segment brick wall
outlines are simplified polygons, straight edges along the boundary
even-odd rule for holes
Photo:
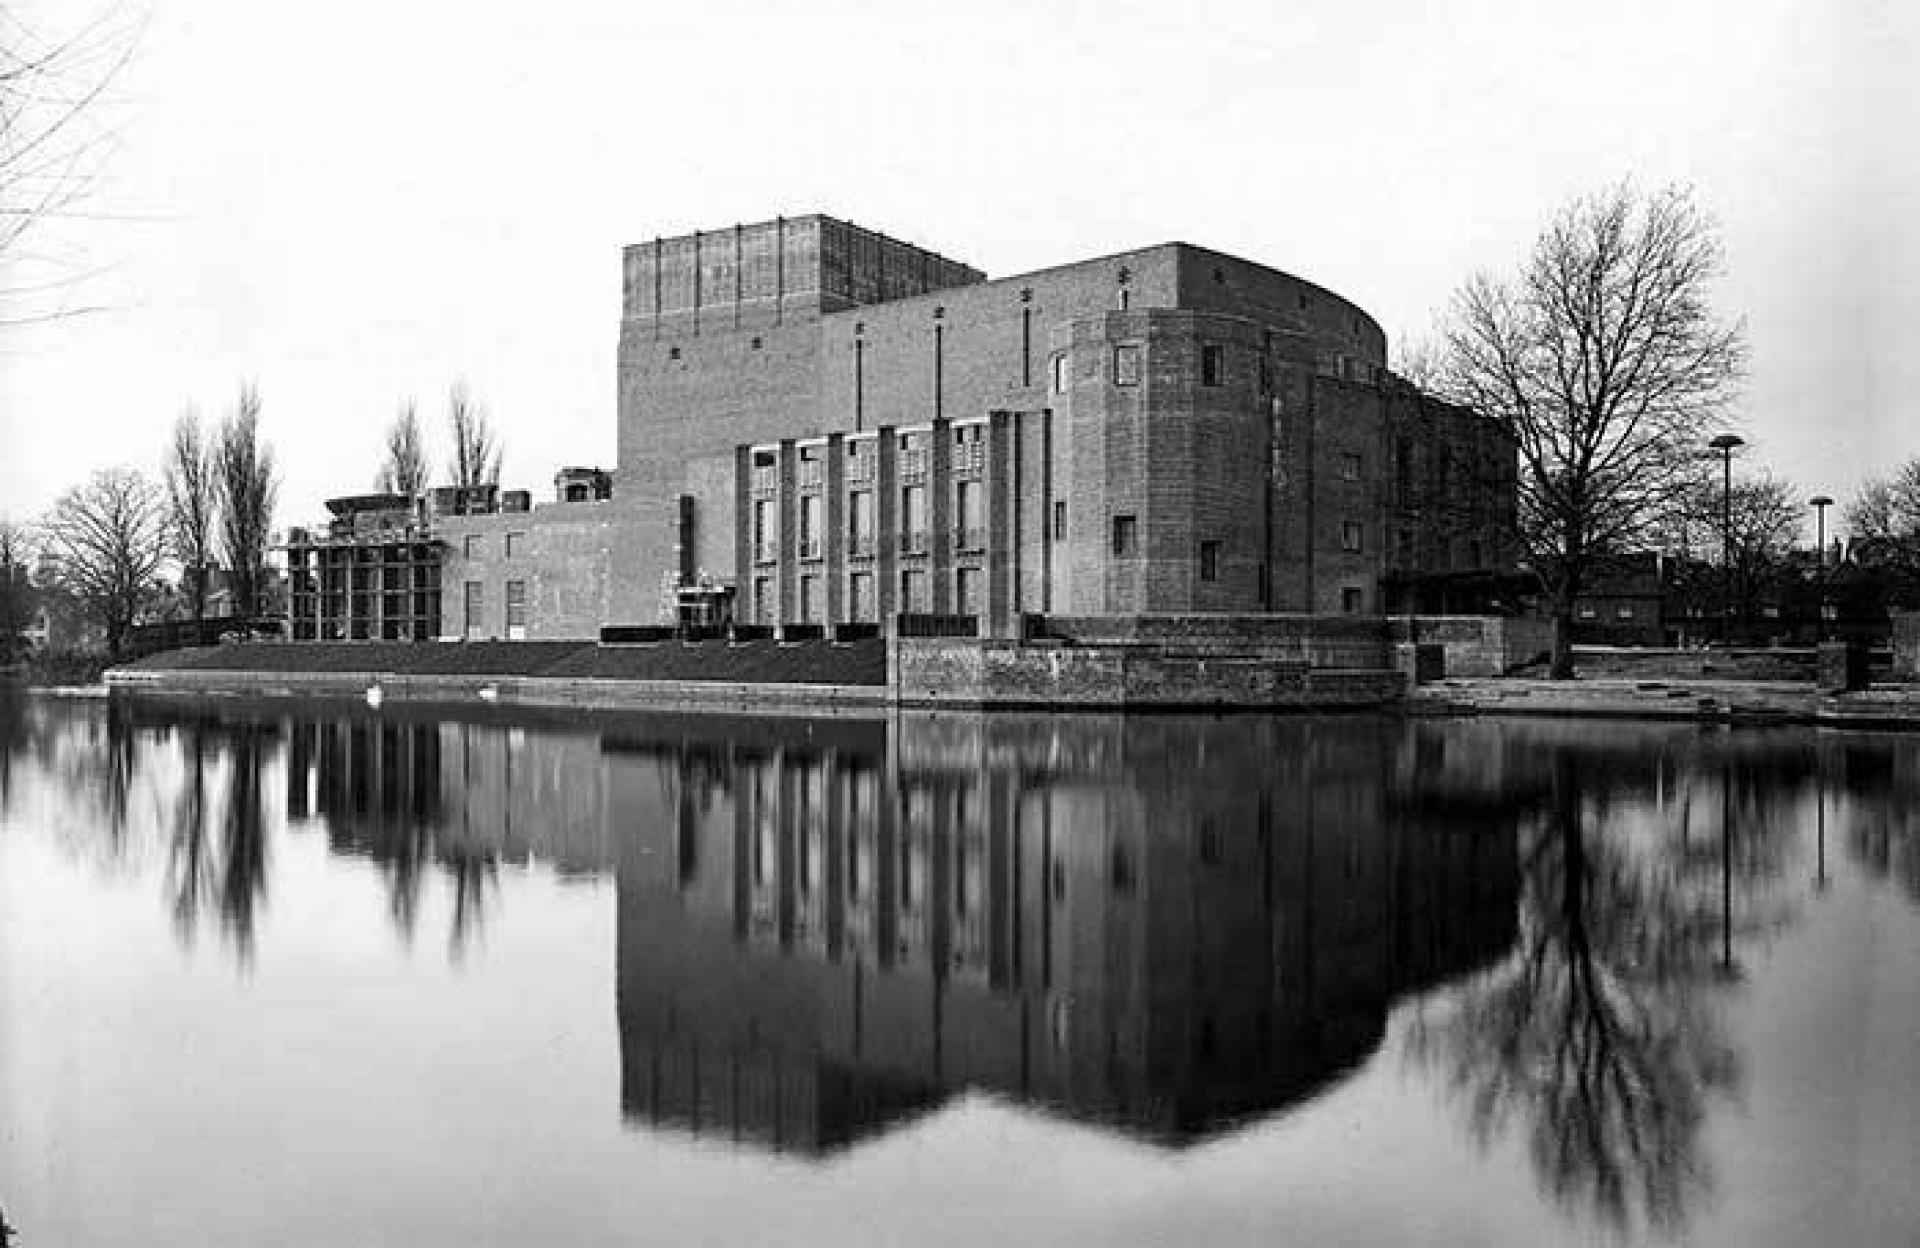
[[[1892,637],[1893,671],[1897,680],[1920,680],[1920,612],[1893,612],[1892,617]]]

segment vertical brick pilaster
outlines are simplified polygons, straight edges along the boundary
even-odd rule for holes
[[[894,617],[899,610],[899,538],[902,519],[898,457],[898,438],[894,426],[882,424],[877,431],[876,444],[877,459],[874,478],[876,535],[875,584],[876,613],[884,631],[892,632]]]

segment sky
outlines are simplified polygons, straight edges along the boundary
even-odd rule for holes
[[[417,400],[443,471],[447,388],[464,379],[505,438],[505,483],[545,494],[559,465],[613,462],[621,245],[658,236],[820,210],[922,245],[1000,276],[1177,238],[1291,271],[1353,298],[1384,326],[1393,351],[1426,334],[1469,274],[1511,270],[1549,217],[1571,197],[1617,182],[1688,185],[1722,228],[1727,262],[1715,306],[1746,326],[1752,362],[1734,426],[1750,440],[1743,462],[1845,500],[1864,479],[1920,452],[1920,356],[1895,337],[1920,321],[1920,91],[1920,15],[1903,3],[1347,3],[900,3],[510,4],[460,0],[292,5],[226,0],[124,0],[114,18],[139,29],[130,59],[95,116],[114,138],[81,218],[53,222],[37,246],[69,258],[74,279],[53,298],[100,311],[0,327],[0,516],[29,519],[97,467],[120,463],[156,472],[173,420],[188,407],[217,420],[251,380],[282,470],[280,525],[319,519],[324,498],[371,488],[384,431],[403,400]],[[85,19],[89,0],[17,0],[10,8],[47,34]]]

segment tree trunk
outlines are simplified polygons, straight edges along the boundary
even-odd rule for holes
[[[1556,680],[1573,680],[1575,673],[1572,645],[1575,594],[1571,586],[1563,586],[1552,597],[1552,618],[1554,626],[1550,652],[1549,678]]]

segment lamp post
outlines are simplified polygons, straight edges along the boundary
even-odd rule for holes
[[[1810,499],[1808,504],[1816,510],[1819,589],[1818,607],[1820,618],[1817,634],[1824,640],[1829,634],[1828,622],[1826,563],[1826,550],[1824,520],[1825,509],[1835,502],[1830,496],[1819,494]]]
[[[1744,445],[1744,440],[1736,434],[1721,434],[1710,440],[1709,447],[1722,453],[1723,462],[1723,566],[1721,616],[1723,645],[1730,648],[1732,641],[1732,572],[1731,553],[1732,545],[1731,522],[1731,456],[1734,449]]]

